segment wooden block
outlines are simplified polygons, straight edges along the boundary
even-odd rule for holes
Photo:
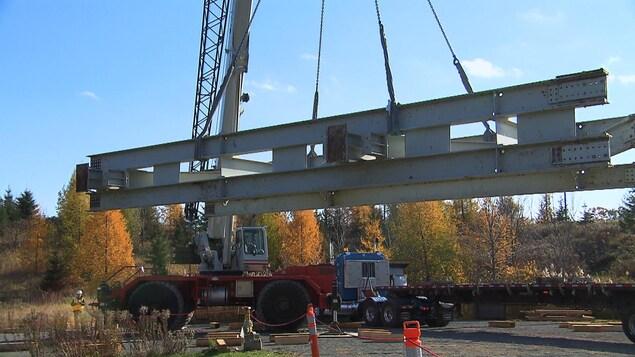
[[[572,317],[568,316],[532,316],[528,315],[524,317],[527,319],[525,320],[534,321],[588,321],[593,321],[595,318],[591,316]]]
[[[622,327],[617,325],[599,324],[587,324],[583,325],[572,325],[571,327],[574,332],[622,332]]]
[[[304,336],[308,336],[308,333],[275,333],[269,335],[269,342],[275,343],[277,338],[279,337],[290,336],[296,336],[300,335]]]
[[[404,339],[403,334],[391,333],[367,333],[362,336],[362,338],[372,341],[376,342],[389,343],[403,343]]]
[[[358,337],[361,338],[371,340],[376,340],[379,342],[403,342],[403,334],[392,334],[389,330],[381,329],[358,329]]]
[[[217,329],[220,328],[220,322],[209,322],[209,327],[213,329]]]
[[[212,339],[221,338],[233,338],[240,337],[240,334],[237,332],[226,331],[228,332],[211,332],[206,335],[206,338]]]
[[[307,334],[297,334],[293,335],[289,334],[291,335],[280,335],[275,337],[275,343],[280,345],[303,344],[307,344],[309,341],[309,335]]]
[[[241,346],[243,343],[243,338],[241,337],[224,337],[226,338],[222,338],[225,342],[227,346]]]
[[[540,309],[542,310],[536,309],[535,313],[542,316],[563,316],[580,317],[584,315],[592,315],[592,310],[581,310],[559,309]]]
[[[560,328],[571,328],[572,325],[581,325],[590,324],[593,322],[578,321],[574,322],[570,321],[566,322],[560,322],[559,325]]]
[[[489,327],[504,328],[514,328],[515,326],[515,322],[513,321],[489,321],[488,324]]]
[[[355,329],[355,328],[359,329],[363,324],[363,322],[339,322],[338,325],[340,328],[345,329]]]
[[[222,353],[223,352],[228,352],[228,347],[224,339],[216,339],[215,341],[217,350]]]
[[[206,338],[197,338],[195,343],[196,347],[209,347],[210,342],[210,339]]]
[[[375,329],[361,328],[357,330],[358,334],[358,337],[363,338],[361,337],[366,337],[366,335],[371,334],[390,334],[390,331],[382,329]]]

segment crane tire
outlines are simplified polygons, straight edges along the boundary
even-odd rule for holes
[[[387,327],[398,327],[401,321],[399,305],[396,301],[392,300],[388,300],[383,304],[381,314],[381,320],[383,325]]]
[[[272,329],[283,331],[292,331],[297,329],[300,325],[305,323],[304,319],[298,318],[306,314],[308,304],[311,302],[310,297],[306,289],[301,283],[291,280],[275,280],[265,285],[258,295],[256,309],[256,314],[259,319],[267,324],[274,325],[279,325],[284,324],[284,326],[271,326]]]
[[[148,312],[154,311],[170,310],[170,315],[168,322],[168,328],[171,330],[176,330],[181,328],[185,325],[187,317],[183,296],[176,286],[167,282],[159,281],[147,281],[137,286],[130,295],[127,305],[128,311],[135,317],[140,316],[140,308],[144,306],[148,307]]]
[[[635,309],[631,309],[626,311],[626,312],[622,314],[622,325],[623,331],[628,338],[633,342],[635,343]]]
[[[371,299],[367,299],[362,303],[361,310],[362,318],[366,326],[372,327],[381,325],[381,315],[380,308],[378,303]]]

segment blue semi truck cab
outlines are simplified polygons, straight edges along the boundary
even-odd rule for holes
[[[339,299],[334,299],[340,303],[333,305],[333,309],[339,308],[338,314],[347,316],[361,318],[368,326],[376,326],[383,325],[389,327],[399,326],[403,321],[415,320],[433,327],[445,326],[451,321],[454,304],[441,301],[434,296],[413,295],[410,289],[403,289],[407,284],[407,277],[404,272],[404,268],[409,264],[405,262],[389,262],[381,252],[370,253],[346,252],[338,255],[335,259],[337,293],[339,293]]]

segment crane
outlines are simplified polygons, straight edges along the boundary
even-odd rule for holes
[[[117,302],[132,311],[145,303],[171,309],[173,326],[179,326],[200,300],[210,305],[237,304],[256,306],[259,315],[271,324],[295,320],[309,302],[326,309],[334,309],[336,267],[325,265],[286,268],[269,276],[226,275],[266,264],[266,237],[263,228],[240,228],[232,236],[232,215],[252,213],[427,200],[631,187],[635,186],[635,164],[612,165],[611,157],[635,147],[635,115],[577,122],[575,108],[607,104],[608,72],[600,69],[564,75],[543,81],[400,105],[392,97],[388,112],[385,108],[244,131],[237,131],[243,80],[248,64],[248,30],[252,19],[251,0],[230,2],[231,23],[228,50],[231,58],[214,98],[199,77],[196,111],[192,139],[89,156],[90,164],[77,165],[77,191],[89,192],[91,211],[180,203],[204,202],[209,229],[195,238],[202,261],[200,277],[139,277],[119,289],[102,288],[99,303]],[[429,316],[431,323],[445,323],[452,304],[442,301],[453,296],[468,299],[478,296],[481,286],[447,287],[448,296],[438,296],[437,285],[401,294],[406,289],[390,289],[400,301],[410,301],[425,291],[431,298],[425,302],[442,313]],[[614,295],[589,294],[589,298],[606,298],[623,312],[625,333],[635,342],[635,311],[632,306],[634,286],[617,286]],[[578,299],[580,293],[592,289],[537,287],[520,286],[517,295],[508,287],[492,286],[504,298],[543,298],[549,296]],[[346,308],[352,311],[385,311],[390,301],[378,296],[359,304],[359,287],[350,285],[354,290]],[[494,122],[489,136],[450,138],[452,126],[480,122]],[[388,266],[379,255],[364,257],[351,256],[349,265],[355,265],[366,281],[374,269],[362,269],[367,264]],[[218,93],[223,93],[220,133],[209,136],[211,117],[221,100]],[[272,151],[272,162],[245,160],[240,155]],[[323,145],[323,154],[307,159],[307,154],[315,145]],[[181,173],[182,163],[200,163],[197,169]],[[220,71],[209,82],[218,84]],[[204,166],[210,160],[216,160],[214,167]],[[598,291],[608,291],[605,286],[597,286]]]

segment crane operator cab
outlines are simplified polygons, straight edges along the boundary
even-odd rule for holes
[[[235,232],[235,239],[237,250],[239,250],[238,259],[239,266],[243,272],[260,272],[265,271],[268,265],[268,252],[266,232],[265,227],[238,227]]]

